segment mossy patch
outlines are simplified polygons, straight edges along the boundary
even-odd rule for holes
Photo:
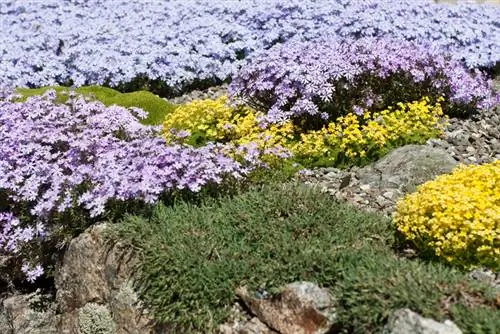
[[[100,101],[107,106],[116,105],[127,107],[137,107],[143,109],[148,113],[148,117],[141,122],[148,125],[161,125],[167,115],[174,111],[178,106],[171,103],[147,91],[139,91],[127,93],[122,93],[110,88],[99,86],[84,86],[76,88],[71,88],[59,86],[48,86],[46,87],[32,89],[22,88],[18,88],[17,92],[25,98],[32,96],[41,95],[52,88],[56,91],[58,101],[62,103],[67,100],[67,95],[62,93],[72,90],[87,97],[93,98]]]

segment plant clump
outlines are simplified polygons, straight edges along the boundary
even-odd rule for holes
[[[93,303],[88,303],[78,311],[78,334],[117,334],[116,325],[114,321],[110,312],[106,306]]]
[[[436,4],[430,0],[391,0],[369,1],[345,0],[293,0],[241,1],[207,0],[137,1],[120,0],[110,1],[25,1],[3,0],[0,10],[0,25],[3,30],[0,39],[1,68],[0,86],[37,87],[58,84],[78,86],[96,84],[127,89],[149,89],[165,94],[194,83],[209,80],[224,80],[234,75],[240,65],[256,57],[263,51],[275,45],[292,40],[308,40],[324,36],[333,36],[353,38],[368,37],[387,37],[407,41],[430,42],[440,49],[473,68],[495,66],[499,59],[498,26],[499,8],[494,5],[458,5]]]
[[[500,271],[500,159],[492,163],[482,165],[460,166],[451,173],[439,176],[434,180],[421,185],[416,192],[408,195],[398,203],[397,210],[394,216],[394,221],[399,232],[413,245],[423,253],[440,258],[446,262],[463,268],[488,267],[496,271]]]
[[[208,333],[226,320],[236,299],[234,291],[238,287],[246,285],[251,292],[268,292],[271,298],[282,286],[291,282],[308,281],[331,290],[336,301],[337,327],[339,333],[380,333],[393,309],[409,308],[424,316],[439,319],[449,317],[465,332],[495,333],[487,329],[500,326],[499,310],[495,305],[495,295],[485,286],[470,281],[466,273],[442,264],[398,257],[393,253],[395,226],[383,216],[358,210],[352,206],[334,200],[317,189],[289,183],[267,185],[215,201],[209,199],[197,206],[184,202],[172,206],[158,205],[152,216],[128,215],[120,224],[116,224],[110,236],[137,249],[141,258],[134,281],[141,298],[156,320],[174,332],[185,333]]]
[[[167,146],[165,140],[159,137],[156,128],[140,124],[139,119],[146,116],[142,109],[135,108],[127,109],[116,105],[108,107],[97,101],[90,101],[73,93],[65,103],[56,102],[56,93],[52,90],[41,96],[33,96],[22,102],[15,102],[12,97],[0,101],[0,252],[11,254],[26,260],[21,268],[31,282],[44,272],[39,264],[50,251],[38,247],[41,240],[54,239],[64,231],[74,228],[78,231],[99,217],[113,217],[113,207],[133,203],[149,204],[157,201],[162,197],[178,192],[199,193],[204,187],[219,185],[227,180],[242,178],[252,169],[257,157],[252,155],[252,161],[242,159],[236,161],[225,153],[223,145],[212,144],[197,148],[185,145],[175,145]]]
[[[361,165],[374,160],[384,155],[392,148],[408,144],[422,143],[431,138],[441,135],[445,125],[441,104],[442,98],[432,105],[428,97],[408,103],[399,103],[379,112],[365,112],[362,116],[352,112],[331,122],[323,121],[323,126],[318,130],[306,130],[299,121],[296,125],[291,119],[280,123],[268,123],[264,121],[265,114],[245,106],[230,106],[227,96],[214,100],[197,100],[181,106],[165,118],[163,134],[167,141],[173,143],[186,143],[199,146],[210,142],[231,143],[233,148],[252,144],[267,158],[287,159],[305,166],[342,165]]]
[[[411,42],[384,38],[339,39],[335,38],[321,38],[313,41],[285,43],[270,49],[248,65],[241,68],[230,85],[230,95],[233,100],[243,102],[260,111],[265,112],[268,121],[274,123],[294,119],[309,118],[313,129],[318,119],[334,119],[352,112],[361,115],[367,110],[372,111],[382,110],[399,102],[406,103],[428,96],[433,104],[443,97],[442,105],[446,114],[452,116],[466,116],[474,112],[479,108],[487,108],[497,104],[491,81],[478,70],[471,72],[462,64],[431,45],[422,45]]]
[[[384,155],[394,148],[409,144],[422,144],[429,139],[442,135],[446,122],[440,102],[431,105],[429,97],[425,97],[420,100],[407,103],[399,103],[379,112],[365,112],[361,117],[352,112],[339,118],[334,122],[330,122],[319,130],[300,133],[300,140],[293,144],[291,149],[297,161],[307,166],[338,165],[362,165],[368,162],[376,160]]]
[[[295,126],[290,122],[278,125],[274,124],[270,125],[261,124],[264,114],[245,106],[230,106],[228,96],[223,96],[215,100],[197,100],[178,107],[173,113],[166,116],[163,126],[163,134],[167,141],[173,143],[185,143],[197,146],[204,145],[209,142],[230,143],[236,148],[241,147],[250,147],[262,153],[263,159],[274,160],[288,157],[289,153],[288,148],[295,135]]]
[[[57,95],[56,102],[65,103],[68,99],[70,94],[80,94],[86,97],[97,100],[108,106],[116,105],[128,108],[133,107],[142,109],[147,113],[146,117],[140,119],[141,123],[148,125],[160,125],[166,115],[170,114],[177,106],[168,102],[148,91],[137,91],[126,93],[121,93],[118,91],[110,88],[99,86],[86,86],[71,88],[60,86],[49,86],[33,89],[19,88],[15,91],[22,95],[21,101],[31,96],[42,95],[49,90],[55,90]]]

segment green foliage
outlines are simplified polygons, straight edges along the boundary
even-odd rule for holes
[[[197,206],[182,201],[170,207],[159,205],[150,217],[128,216],[117,226],[112,236],[127,241],[140,252],[141,260],[138,269],[137,286],[143,299],[152,310],[157,320],[180,332],[187,333],[208,332],[225,319],[235,298],[233,291],[238,286],[246,285],[251,289],[264,288],[271,292],[284,284],[301,280],[316,282],[331,289],[338,300],[338,307],[340,330],[356,333],[366,333],[380,330],[392,310],[402,307],[408,307],[427,316],[440,318],[448,312],[454,320],[465,325],[464,331],[473,325],[454,317],[462,317],[463,313],[448,310],[451,305],[460,306],[477,315],[478,326],[486,328],[493,322],[488,314],[494,316],[500,314],[491,305],[484,287],[472,287],[464,274],[444,266],[402,259],[395,256],[392,249],[394,242],[394,229],[389,220],[374,214],[364,213],[346,204],[335,202],[328,196],[310,188],[293,184],[281,185],[265,185],[231,198],[209,199]],[[486,306],[476,309],[458,296],[469,291],[475,295],[477,303]]]
[[[147,91],[138,91],[127,93],[122,93],[110,88],[99,86],[84,86],[72,89],[72,90],[87,97],[95,98],[103,103],[107,106],[113,105],[117,105],[125,107],[136,107],[141,108],[148,113],[148,117],[142,123],[152,125],[160,125],[168,114],[174,111],[177,106]],[[70,88],[59,86],[50,86],[34,89],[18,88],[17,92],[25,98],[31,96],[40,95],[50,89],[56,90],[59,102],[64,102],[67,98],[63,92],[67,92]]]
[[[106,306],[101,305],[93,303],[87,303],[83,308],[79,309],[78,316],[78,334],[116,334],[116,326],[110,313]]]
[[[399,258],[388,250],[384,251],[366,248],[355,251],[347,250],[335,255],[336,265],[343,270],[332,290],[339,304],[338,313],[341,328],[347,333],[378,333],[394,310],[401,308],[408,308],[420,315],[442,321],[446,318],[450,318],[466,333],[477,333],[471,330],[476,327],[484,328],[493,327],[500,315],[500,311],[496,308],[494,298],[490,290],[486,287],[470,281],[464,273],[437,263],[428,263],[417,260],[407,260]],[[494,331],[484,333],[496,333]]]

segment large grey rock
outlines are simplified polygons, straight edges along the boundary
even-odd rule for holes
[[[439,175],[451,172],[458,163],[443,149],[430,147],[425,145],[408,145],[395,149],[378,161],[364,168],[362,168],[355,174],[360,184],[367,185],[371,188],[380,189],[395,189],[401,191],[402,193],[413,192],[417,186],[434,178]]]
[[[335,321],[336,315],[335,311],[334,300],[327,289],[323,289],[312,283],[308,282],[298,282],[287,285],[280,294],[271,298],[257,298],[251,295],[245,288],[241,288],[236,291],[237,294],[256,317],[270,328],[282,334],[318,334],[327,333]]]
[[[409,309],[401,309],[394,312],[387,325],[383,333],[392,334],[462,334],[462,332],[451,320],[445,320],[442,324],[432,319],[424,318]]]
[[[40,296],[34,292],[33,294],[12,296],[2,301],[0,308],[0,333],[5,334],[54,334],[58,333],[56,326],[56,317],[54,308],[50,305],[39,309],[34,306]]]
[[[137,260],[131,252],[119,244],[106,245],[103,234],[108,226],[99,224],[72,240],[64,256],[63,262],[55,277],[55,282],[57,290],[56,300],[61,317],[58,329],[60,334],[84,333],[91,328],[88,319],[102,319],[102,324],[96,326],[102,329],[102,333],[133,334],[142,334],[153,333],[154,322],[139,300],[132,286],[132,273]],[[110,315],[110,322],[106,314]]]

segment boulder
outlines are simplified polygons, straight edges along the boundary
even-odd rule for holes
[[[368,185],[370,189],[383,189],[387,190],[394,189],[401,193],[413,192],[417,186],[434,178],[439,175],[449,173],[458,164],[444,149],[431,147],[424,145],[408,145],[395,149],[378,161],[357,171],[356,177],[361,185]]]
[[[333,324],[336,317],[334,302],[332,297],[327,289],[323,289],[312,283],[308,282],[298,282],[287,285],[278,295],[271,298],[257,298],[251,295],[246,288],[240,288],[236,292],[250,310],[259,320],[270,328],[282,334],[318,334],[327,333]]]
[[[57,318],[52,304],[46,305],[39,305],[41,295],[33,292],[32,294],[12,296],[2,301],[0,307],[0,333],[5,334],[57,334],[56,324]]]
[[[104,236],[107,226],[103,224],[95,226],[71,241],[70,245],[65,253],[62,264],[55,277],[57,310],[61,315],[58,328],[60,334],[85,333],[100,327],[101,333],[129,334],[133,333],[140,334],[154,333],[154,322],[139,300],[137,295],[133,288],[133,270],[137,260],[132,252],[119,243],[112,245],[107,245]]]
[[[408,309],[401,309],[394,312],[392,316],[389,320],[384,331],[387,334],[462,334],[462,332],[451,320],[446,320],[442,323],[436,321],[432,319],[424,318]]]

